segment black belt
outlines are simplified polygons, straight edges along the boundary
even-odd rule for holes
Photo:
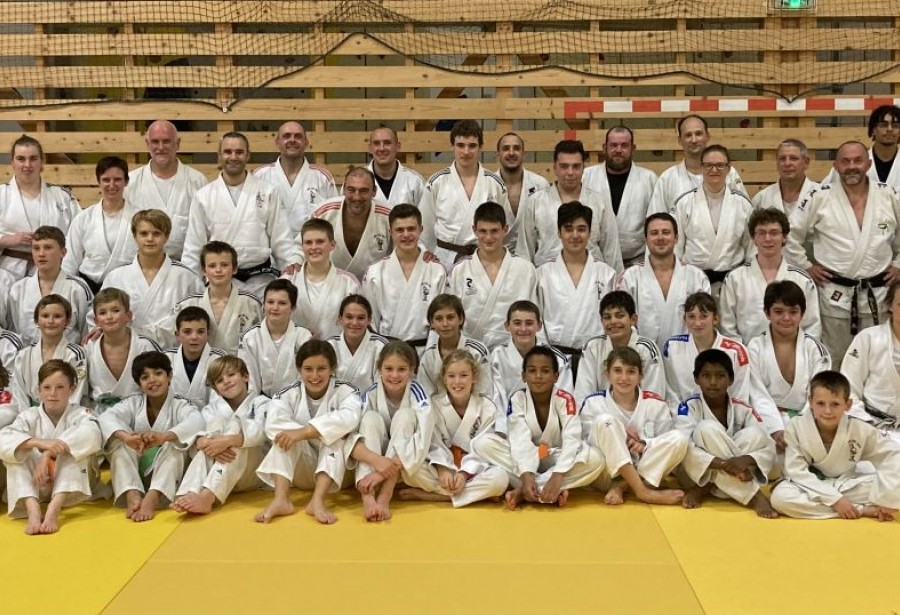
[[[860,288],[865,288],[867,295],[867,303],[872,314],[874,325],[879,324],[879,313],[877,301],[875,297],[873,289],[883,287],[887,285],[884,272],[872,277],[858,280],[844,277],[832,272],[830,282],[853,289],[851,300],[851,318],[850,329],[851,335],[855,335],[859,332],[860,320],[858,305],[858,296]]]
[[[712,284],[720,283],[724,281],[725,277],[732,271],[730,270],[726,271],[704,270],[704,273]]]
[[[82,272],[78,271],[78,276],[85,281],[85,282],[91,290],[94,295],[95,295],[101,290],[102,286],[102,282],[96,282],[92,279],[87,276]]]
[[[583,355],[583,349],[553,344],[553,347],[562,353],[565,354],[571,355],[570,363],[573,377],[573,379],[577,377],[578,368],[580,364],[580,361]]]
[[[282,275],[280,271],[272,266],[271,258],[267,258],[264,262],[254,266],[238,269],[234,276],[237,279],[242,282],[246,282],[252,277],[263,274],[273,274],[276,278]]]
[[[390,336],[383,336],[387,339],[391,341],[401,341],[415,348],[423,347],[427,345],[428,338],[415,339],[411,340],[402,340],[398,338]]]
[[[3,251],[3,255],[18,259],[27,261],[30,264],[34,264],[32,252],[28,251],[11,249],[7,249]]]
[[[455,252],[457,255],[453,261],[456,262],[467,256],[470,256],[474,254],[477,248],[477,243],[461,245],[446,242],[440,239],[437,239],[437,247]]]

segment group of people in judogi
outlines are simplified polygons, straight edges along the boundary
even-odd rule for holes
[[[397,159],[402,148],[395,130],[380,126],[369,135],[370,164],[349,169],[339,189],[328,170],[307,160],[308,137],[302,123],[287,121],[277,131],[278,160],[251,172],[249,140],[238,131],[221,135],[218,174],[213,181],[178,159],[179,133],[170,121],[156,120],[145,131],[150,163],[132,170],[121,157],[103,157],[95,166],[101,201],[83,209],[67,190],[43,180],[41,143],[25,134],[12,145],[12,177],[0,190],[0,450],[9,515],[24,518],[28,535],[57,532],[61,507],[110,496],[132,521],[148,521],[164,506],[186,514],[208,514],[234,493],[268,487],[274,495],[255,520],[265,523],[294,512],[292,488],[312,491],[304,510],[324,525],[335,522],[328,493],[353,486],[359,491],[365,520],[388,520],[393,499],[447,501],[458,507],[496,497],[513,510],[525,504],[565,505],[573,489],[596,490],[610,506],[634,499],[695,509],[709,496],[736,500],[764,517],[891,519],[900,506],[900,167],[900,108],[884,105],[870,115],[871,147],[853,140],[838,147],[830,175],[817,184],[809,178],[807,145],[790,137],[777,145],[777,181],[749,198],[726,146],[712,143],[705,118],[691,114],[676,122],[682,160],[659,175],[635,163],[635,134],[624,124],[607,130],[601,164],[585,167],[589,155],[578,140],[562,140],[554,147],[552,183],[524,167],[525,142],[514,132],[499,137],[496,172],[482,165],[483,132],[476,121],[459,120],[449,133],[454,161],[427,180]]]

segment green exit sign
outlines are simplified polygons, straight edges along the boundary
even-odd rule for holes
[[[816,7],[816,0],[770,0],[770,7],[777,11],[814,11]]]

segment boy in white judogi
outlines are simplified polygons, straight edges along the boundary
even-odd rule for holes
[[[10,425],[0,430],[0,458],[7,469],[6,494],[9,515],[13,518],[28,517],[25,534],[48,534],[58,531],[58,513],[63,506],[70,506],[93,496],[91,485],[97,482],[97,472],[93,463],[94,457],[101,447],[101,431],[91,410],[70,402],[78,377],[73,368],[62,360],[51,360],[42,367],[40,372],[41,404],[20,413]],[[50,500],[46,514],[41,514],[40,500]]]
[[[356,388],[333,379],[337,356],[327,342],[313,339],[306,343],[297,354],[297,370],[301,379],[278,394],[271,402],[265,422],[266,435],[273,445],[257,469],[257,476],[275,491],[272,501],[267,508],[256,517],[256,521],[267,523],[274,517],[293,513],[289,495],[291,485],[314,492],[305,511],[322,524],[333,524],[337,519],[325,504],[325,496],[330,492],[338,492],[345,483],[348,454],[359,437],[353,434],[359,426],[361,407]]]
[[[297,306],[293,314],[293,322],[297,325],[307,327],[315,338],[325,340],[340,333],[340,327],[336,317],[340,304],[346,296],[359,292],[359,282],[354,275],[332,264],[331,256],[335,249],[334,230],[328,221],[314,218],[304,222],[300,232],[301,242],[305,259],[300,269],[290,276],[283,276],[294,284],[298,291]]]
[[[597,449],[586,445],[582,438],[582,423],[574,397],[568,392],[556,387],[559,371],[554,352],[544,346],[535,346],[525,357],[523,371],[526,388],[515,392],[510,399],[507,411],[508,438],[496,433],[484,433],[472,442],[473,451],[482,459],[505,470],[509,475],[511,490],[506,493],[507,507],[514,509],[523,501],[563,506],[567,503],[569,489],[590,485],[599,477],[603,469],[603,457]]]
[[[127,292],[131,300],[134,327],[137,332],[158,341],[165,338],[164,331],[173,305],[180,299],[189,295],[202,292],[203,287],[201,279],[187,267],[169,258],[164,251],[166,240],[171,230],[171,222],[166,214],[159,210],[143,210],[135,214],[132,220],[132,233],[138,246],[138,253],[132,263],[113,270],[104,280],[103,288],[118,288]]]
[[[718,301],[720,316],[719,329],[724,335],[738,339],[747,344],[750,340],[768,329],[768,322],[763,307],[763,298],[768,284],[781,280],[789,280],[797,284],[805,296],[806,311],[801,326],[809,334],[818,338],[821,334],[818,293],[816,285],[806,272],[788,263],[781,253],[790,228],[788,218],[781,212],[771,208],[753,211],[748,222],[748,229],[756,249],[756,254],[741,266],[736,268],[725,277]]]
[[[212,392],[207,380],[207,371],[210,364],[214,359],[226,355],[221,349],[212,348],[208,342],[209,315],[200,307],[188,307],[178,313],[176,321],[176,336],[179,346],[164,350],[173,367],[171,386],[175,394],[186,399],[201,410],[209,403]]]
[[[212,240],[224,241],[233,246],[238,255],[238,268],[235,277],[248,285],[246,290],[259,296],[267,283],[291,265],[301,262],[300,251],[289,228],[285,207],[274,187],[253,175],[247,173],[246,166],[249,159],[249,146],[246,137],[239,133],[227,133],[221,140],[219,150],[222,172],[217,178],[199,190],[190,208],[189,220],[182,260],[185,265],[197,273],[201,271],[199,259],[202,247]]]
[[[432,299],[445,291],[447,283],[447,272],[440,263],[425,261],[419,243],[422,232],[421,213],[415,206],[408,204],[399,204],[391,210],[389,217],[393,253],[370,266],[363,279],[361,293],[368,298],[372,306],[373,327],[380,335],[405,341],[422,353],[427,343],[429,331],[427,309]]]
[[[67,341],[78,344],[86,333],[86,320],[93,298],[93,294],[88,286],[82,279],[68,275],[62,271],[61,264],[66,253],[65,236],[61,230],[52,226],[41,226],[33,232],[31,249],[36,269],[34,275],[22,279],[12,285],[8,290],[6,313],[10,329],[20,334],[25,344],[37,341],[40,336],[34,317],[34,308],[42,297],[52,293],[67,298],[72,308],[72,317],[65,336]]]
[[[683,499],[684,508],[698,508],[709,493],[717,497],[734,499],[743,505],[752,507],[760,518],[773,518],[778,516],[759,487],[767,482],[775,460],[775,443],[765,432],[761,417],[743,401],[729,396],[729,386],[734,380],[734,370],[730,357],[721,350],[713,348],[699,353],[694,363],[695,382],[701,391],[688,397],[678,405],[676,427],[692,440],[682,466],[682,482],[688,487]]]
[[[263,483],[255,473],[264,456],[266,417],[271,401],[263,396],[251,396],[248,391],[249,373],[244,362],[235,356],[224,356],[211,361],[208,373],[208,381],[218,394],[201,411],[206,427],[198,436],[196,443],[197,451],[184,475],[172,506],[175,511],[197,514],[208,514],[216,502],[223,504],[231,493],[253,490],[261,487]]]
[[[249,329],[241,339],[238,356],[246,362],[250,375],[250,389],[253,394],[261,394],[271,397],[284,388],[290,385],[296,379],[295,356],[301,345],[312,337],[308,329],[294,325],[291,319],[291,315],[296,306],[297,290],[289,280],[279,279],[271,281],[266,287],[264,297],[264,320],[259,324]]]
[[[573,369],[577,377],[578,362],[583,347],[591,338],[601,334],[603,330],[596,316],[599,312],[600,303],[605,294],[613,290],[616,274],[614,269],[588,252],[587,245],[593,213],[589,208],[574,201],[560,205],[557,212],[557,224],[561,250],[553,259],[539,266],[537,270],[539,297],[547,339],[560,350],[572,357]]]
[[[102,289],[95,297],[93,312],[100,334],[89,341],[84,348],[88,371],[89,396],[98,415],[128,396],[140,393],[140,388],[131,375],[131,367],[135,358],[142,353],[162,350],[153,340],[139,335],[127,325],[131,322],[130,301],[127,293],[115,288]]]
[[[112,484],[116,506],[126,506],[126,518],[136,522],[148,521],[154,517],[158,506],[170,503],[174,500],[178,484],[182,478],[189,449],[204,426],[203,418],[197,408],[185,399],[175,396],[170,387],[172,369],[168,358],[161,352],[151,351],[140,355],[134,359],[131,371],[132,377],[143,393],[130,396],[110,408],[99,417],[106,452],[110,463]]]
[[[839,372],[825,371],[816,375],[810,383],[809,410],[790,421],[786,427],[785,480],[779,483],[772,492],[772,504],[780,512],[791,517],[811,519],[872,517],[882,521],[892,521],[900,505],[900,445],[864,421],[848,414],[852,405],[849,383]],[[874,466],[874,473],[858,473],[859,462],[866,462]]]
[[[513,220],[515,216],[510,208],[504,184],[498,175],[484,168],[479,161],[480,150],[483,146],[483,133],[481,128],[474,120],[462,120],[453,125],[450,134],[450,143],[454,150],[454,162],[448,167],[432,175],[427,181],[418,207],[422,214],[423,231],[422,239],[425,249],[437,255],[443,265],[449,270],[455,261],[474,252],[476,238],[473,232],[473,218],[477,207],[486,202],[498,203],[504,210],[507,220]],[[512,242],[512,238],[506,237],[506,245]]]
[[[262,305],[258,297],[244,290],[244,285],[233,277],[237,269],[237,254],[233,247],[223,242],[214,241],[204,246],[201,252],[200,259],[204,277],[208,284],[205,290],[199,294],[190,295],[180,300],[173,308],[170,319],[173,323],[177,314],[186,307],[193,306],[200,307],[210,315],[209,340],[211,346],[218,348],[229,354],[236,354],[240,340],[244,333],[262,320]]]
[[[377,375],[376,363],[382,349],[389,340],[370,330],[371,318],[371,306],[367,298],[359,294],[346,297],[340,307],[338,316],[342,331],[341,335],[330,338],[327,342],[335,349],[338,363],[336,374],[337,379],[349,383],[359,390],[365,390],[374,383]]]
[[[450,292],[461,298],[465,311],[473,316],[465,321],[463,331],[467,336],[481,340],[490,349],[508,340],[508,335],[503,326],[509,306],[513,301],[525,299],[537,302],[537,276],[534,268],[527,260],[511,255],[503,245],[503,239],[508,231],[505,214],[501,206],[495,203],[484,203],[478,207],[475,213],[473,230],[478,237],[478,248],[474,254],[459,261],[450,273],[449,284]]]

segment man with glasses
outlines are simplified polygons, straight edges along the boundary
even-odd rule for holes
[[[778,147],[776,165],[779,178],[777,182],[761,190],[753,197],[752,202],[755,209],[774,208],[784,213],[789,217],[801,200],[807,196],[811,190],[818,188],[819,184],[812,181],[807,177],[806,173],[809,167],[809,156],[807,146],[800,140],[789,138],[781,142]]]
[[[766,287],[774,281],[789,280],[796,283],[802,289],[806,302],[806,310],[800,323],[801,328],[817,339],[821,333],[817,287],[810,276],[800,268],[788,264],[782,254],[790,229],[788,218],[784,213],[773,208],[755,210],[749,219],[748,230],[757,251],[757,255],[725,276],[719,299],[719,328],[722,334],[740,340],[746,345],[754,337],[767,330],[769,323],[763,308],[763,301]]]

